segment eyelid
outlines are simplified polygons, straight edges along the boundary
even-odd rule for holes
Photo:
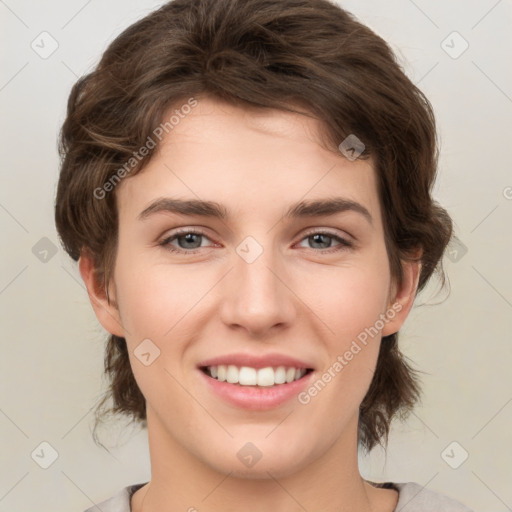
[[[345,232],[341,233],[333,230],[329,228],[313,228],[305,232],[302,236],[301,240],[306,237],[311,236],[317,234],[324,234],[341,239],[348,243],[354,243],[355,241],[353,237]]]
[[[316,227],[318,228],[312,228],[301,234],[295,245],[301,242],[307,238],[316,234],[322,234],[332,238],[338,241],[339,245],[329,248],[317,250],[313,248],[308,248],[314,252],[318,252],[321,254],[326,254],[340,251],[344,249],[349,249],[354,248],[355,242],[351,235],[345,236],[328,228]],[[213,243],[218,245],[203,229],[182,227],[183,228],[177,228],[170,234],[166,234],[157,244],[172,253],[185,254],[194,254],[207,247],[201,247],[194,249],[186,250],[188,249],[174,248],[170,242],[175,240],[181,235],[190,234],[194,234],[205,237]]]
[[[344,236],[338,232],[334,232],[325,228],[315,228],[303,234],[297,243],[300,244],[304,240],[317,234],[326,235],[334,240],[338,242],[338,244],[328,248],[323,249],[305,248],[321,255],[329,255],[343,252],[353,250],[356,248],[356,244],[352,236]]]
[[[209,240],[215,244],[214,240],[207,234],[205,230],[198,228],[188,228],[186,227],[182,228],[177,228],[170,233],[165,234],[157,244],[166,248],[170,246],[170,240],[174,241],[176,239],[181,235],[192,234],[200,235]],[[183,249],[167,249],[173,252],[178,252],[192,254],[206,247],[200,247],[196,249],[187,250]]]

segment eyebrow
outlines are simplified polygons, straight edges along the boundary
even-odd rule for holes
[[[160,212],[200,216],[216,218],[227,221],[230,217],[229,211],[222,205],[216,202],[192,199],[160,198],[154,201],[138,215],[138,219],[142,221],[155,214]],[[359,203],[351,200],[339,197],[308,201],[301,201],[290,206],[288,210],[284,213],[284,218],[297,218],[329,216],[348,211],[352,211],[361,214],[370,224],[374,223],[371,215],[365,207]]]

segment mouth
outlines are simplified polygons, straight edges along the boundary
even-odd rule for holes
[[[220,382],[224,382],[241,387],[249,387],[264,388],[277,387],[301,380],[307,375],[313,371],[313,368],[305,368],[281,366],[272,367],[256,368],[248,366],[224,365],[212,365],[210,366],[200,366],[199,369],[207,376],[212,379]]]
[[[256,411],[268,411],[288,404],[298,396],[311,382],[317,373],[311,360],[298,358],[288,354],[271,352],[255,354],[240,352],[220,355],[211,359],[203,360],[197,364],[197,370],[207,388],[215,397],[223,402],[240,409]]]

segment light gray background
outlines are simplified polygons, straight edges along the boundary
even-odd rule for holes
[[[510,227],[512,216],[512,175],[509,156],[512,119],[512,73],[510,65],[512,34],[512,5],[510,0],[455,1],[389,0],[385,2],[349,0],[341,3],[392,44],[399,54],[407,73],[426,93],[436,110],[442,151],[436,197],[452,213],[463,247],[454,247],[446,261],[452,292],[442,304],[415,307],[402,332],[401,348],[424,373],[424,399],[406,425],[397,424],[393,430],[387,455],[376,449],[369,458],[360,457],[363,476],[378,481],[413,481],[457,498],[478,511],[512,511],[512,371],[512,287]],[[123,434],[121,422],[109,431],[111,454],[97,447],[91,439],[92,409],[104,388],[102,359],[105,334],[95,318],[75,265],[60,247],[55,255],[45,252],[43,236],[58,246],[53,220],[53,203],[58,173],[56,136],[63,120],[68,93],[76,78],[93,67],[108,44],[121,30],[162,3],[153,1],[117,0],[28,1],[0,0],[1,46],[0,66],[1,160],[0,220],[2,236],[0,279],[0,312],[2,341],[0,407],[0,512],[31,510],[61,512],[80,511],[108,497],[123,486],[149,480],[150,472],[146,431],[129,430]],[[30,46],[34,40],[40,53],[51,49],[51,39],[39,35],[46,30],[58,43],[57,51],[43,60]],[[417,303],[434,304],[442,300],[431,286]],[[48,442],[59,456],[47,470],[40,467],[52,451],[41,442]],[[456,469],[449,466],[459,464],[467,450],[469,458]],[[467,40],[469,48],[458,57]]]

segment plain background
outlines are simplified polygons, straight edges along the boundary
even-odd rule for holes
[[[512,278],[511,265],[512,175],[509,156],[512,121],[512,71],[510,65],[512,42],[512,3],[508,0],[457,1],[389,0],[385,2],[349,0],[341,3],[395,47],[406,72],[431,100],[437,115],[441,145],[440,173],[435,196],[452,214],[461,243],[452,247],[445,260],[452,293],[436,295],[435,285],[422,295],[403,329],[400,342],[403,351],[423,373],[423,402],[405,424],[395,423],[387,454],[378,449],[360,460],[362,475],[375,481],[414,481],[465,502],[475,510],[500,512],[512,509],[512,346]],[[1,44],[0,68],[1,156],[0,220],[2,237],[0,280],[0,311],[2,343],[0,405],[0,512],[43,511],[63,512],[80,511],[111,496],[123,486],[150,480],[150,469],[146,432],[113,423],[102,439],[110,447],[110,454],[92,442],[92,409],[106,386],[102,379],[105,333],[95,319],[76,266],[60,247],[53,221],[53,203],[58,175],[57,134],[64,117],[67,97],[74,81],[94,66],[105,48],[122,29],[163,3],[150,0],[74,0],[30,1],[0,0]],[[40,466],[51,461],[52,449],[59,456],[46,470]],[[51,51],[54,39],[59,47],[49,57],[43,53]]]

